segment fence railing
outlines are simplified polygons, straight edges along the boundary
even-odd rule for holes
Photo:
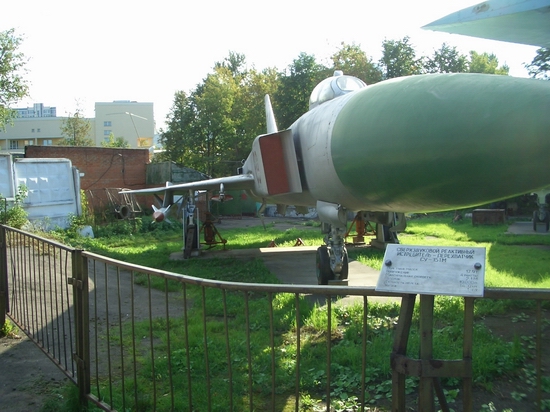
[[[362,357],[353,365],[356,376],[357,410],[364,410],[369,404],[365,396],[369,380],[367,362],[369,355],[369,297],[390,296],[414,304],[415,296],[380,293],[371,288],[237,283],[202,279],[130,264],[92,253],[73,249],[22,231],[0,225],[0,316],[7,314],[79,388],[81,398],[105,410],[161,411],[262,410],[282,411],[285,405],[299,411],[302,393],[303,359],[319,354],[313,351],[310,339],[304,337],[303,321],[305,302],[315,300],[324,307],[326,330],[315,339],[326,347],[318,362],[324,373],[319,376],[318,388],[327,411],[331,410],[331,397],[335,397],[331,364],[334,336],[338,328],[333,314],[338,297],[353,296],[362,308],[362,324],[358,330]],[[541,301],[550,300],[550,293],[545,290],[485,289],[485,299],[531,299],[537,302],[535,363],[537,402],[540,411],[542,403],[542,332]],[[399,368],[414,366],[406,373],[430,380],[432,375],[404,359],[396,337],[392,359],[400,358],[401,364],[394,367],[393,410],[405,410],[406,397],[403,380],[398,376]],[[472,410],[471,373],[465,367],[463,410]],[[291,361],[280,355],[286,341],[293,343]],[[260,325],[251,323],[251,313],[266,313]],[[464,349],[465,366],[471,365],[471,353]],[[282,330],[280,318],[287,318],[291,327]],[[258,336],[258,330],[268,331],[262,341]],[[406,331],[410,325],[399,324],[396,329]],[[431,401],[421,410],[430,410],[433,399]],[[473,307],[473,298],[464,305]]]

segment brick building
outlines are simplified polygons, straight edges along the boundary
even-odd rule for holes
[[[63,146],[25,146],[25,158],[65,158],[70,159],[72,163],[80,172],[80,181],[81,189],[87,192],[88,198],[97,213],[109,205],[107,189],[127,188],[132,189],[141,189],[146,187],[146,171],[149,160],[149,149],[135,149]],[[145,199],[139,198],[139,203],[144,204]],[[117,190],[111,190],[115,195]]]

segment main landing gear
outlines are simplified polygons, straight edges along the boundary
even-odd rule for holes
[[[347,211],[339,205],[325,202],[318,201],[316,206],[319,217],[322,223],[322,232],[325,236],[324,240],[325,244],[317,249],[316,260],[316,274],[319,285],[347,285],[349,270],[349,259],[345,244],[345,237],[347,233]],[[383,248],[389,243],[398,243],[397,232],[406,229],[406,220],[403,213],[398,214],[390,212],[359,212],[364,220],[377,223],[376,238],[371,242],[371,246]]]
[[[316,272],[319,285],[336,284],[347,284],[349,269],[349,263],[347,251],[345,247],[344,240],[345,228],[330,228],[325,237],[325,244],[317,249],[316,262]]]

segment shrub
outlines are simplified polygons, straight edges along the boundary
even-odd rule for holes
[[[24,224],[28,221],[26,212],[23,207],[23,202],[29,192],[24,185],[20,185],[14,197],[14,202],[10,205],[7,199],[0,194],[0,207],[3,207],[0,211],[0,223],[16,228],[22,228]]]

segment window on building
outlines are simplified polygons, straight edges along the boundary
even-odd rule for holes
[[[52,139],[44,139],[42,143],[45,146],[51,146],[53,144]]]
[[[34,133],[35,131],[34,127],[32,130],[31,128],[31,132]]]
[[[104,127],[111,127],[112,125],[111,121],[104,121]]]
[[[104,136],[109,136],[111,134],[111,130],[104,130]]]
[[[34,145],[34,140],[25,140],[24,143],[25,146],[30,146]]]
[[[38,127],[37,132],[40,133],[41,131],[40,127],[39,129]]]
[[[19,141],[17,140],[10,140],[10,144],[9,142],[10,149],[18,149],[19,147]]]

